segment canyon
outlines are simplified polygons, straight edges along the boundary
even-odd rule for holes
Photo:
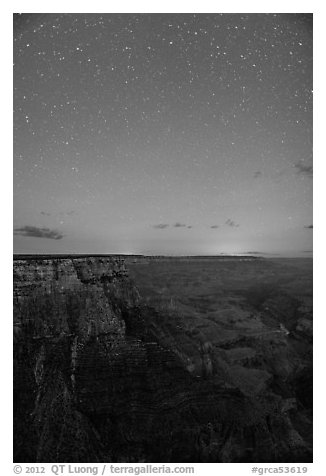
[[[116,256],[14,256],[14,378],[14,462],[312,462],[312,285],[311,260],[273,260],[254,258],[179,258]]]

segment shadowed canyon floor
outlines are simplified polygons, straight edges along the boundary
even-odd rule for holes
[[[207,258],[186,258],[97,256],[17,257],[14,261],[14,462],[312,462],[312,259]]]

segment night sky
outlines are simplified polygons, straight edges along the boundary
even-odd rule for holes
[[[14,15],[14,253],[111,253],[174,254],[265,253],[272,256],[312,256],[312,15],[306,14],[18,14]]]

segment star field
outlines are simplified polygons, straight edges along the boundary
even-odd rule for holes
[[[312,220],[312,17],[308,14],[14,14],[14,220],[16,252],[204,254],[256,251],[285,254],[298,254],[312,250],[312,233],[308,228]]]

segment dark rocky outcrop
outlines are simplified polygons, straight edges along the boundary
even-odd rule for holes
[[[311,442],[310,389],[303,393],[300,387],[309,385],[306,368],[296,363],[299,359],[293,348],[271,337],[255,340],[253,352],[253,337],[239,337],[227,332],[218,345],[198,339],[196,333],[179,329],[177,322],[170,316],[143,304],[136,288],[128,278],[123,260],[115,257],[91,257],[32,259],[14,260],[14,462],[295,462],[311,460]],[[294,362],[292,370],[273,362],[275,356],[281,349],[286,362]]]

